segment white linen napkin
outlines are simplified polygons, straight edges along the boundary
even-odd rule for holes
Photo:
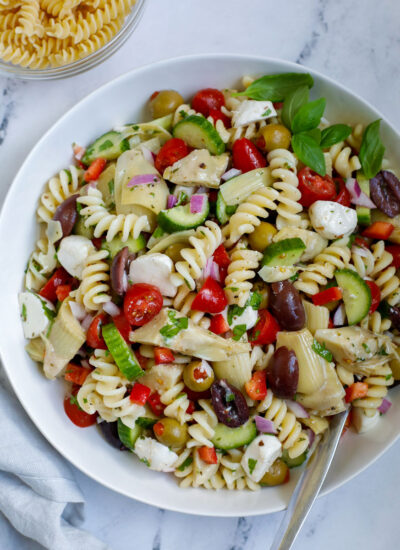
[[[39,432],[27,416],[12,390],[0,365],[0,550],[40,550],[110,550],[110,547],[79,527],[83,521],[84,498],[74,478],[70,466]]]

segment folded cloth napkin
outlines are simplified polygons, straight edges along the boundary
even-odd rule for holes
[[[110,547],[79,527],[83,520],[84,498],[74,479],[72,470],[68,464],[50,445],[32,423],[17,400],[0,366],[0,546],[1,550],[79,550],[110,550]]]

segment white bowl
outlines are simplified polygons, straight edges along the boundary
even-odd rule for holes
[[[49,382],[26,353],[16,296],[21,288],[27,259],[34,245],[37,229],[35,213],[39,196],[47,179],[71,161],[70,144],[74,142],[85,145],[102,133],[123,123],[143,120],[146,100],[155,89],[173,88],[189,99],[197,89],[209,86],[223,88],[237,84],[242,74],[256,75],[308,70],[289,62],[258,57],[220,54],[192,56],[160,62],[131,72],[113,81],[91,94],[62,117],[36,145],[22,166],[7,196],[0,221],[2,269],[0,273],[3,319],[0,341],[3,362],[16,394],[30,417],[49,442],[66,458],[85,473],[109,488],[141,501],[164,508],[181,512],[218,516],[247,516],[275,512],[286,507],[298,476],[298,472],[287,485],[253,493],[249,491],[208,491],[201,489],[180,489],[172,476],[150,471],[133,456],[114,449],[103,440],[95,428],[79,429],[69,422],[63,410],[64,387],[62,382]],[[342,440],[323,489],[324,494],[339,486],[360,472],[380,456],[398,438],[400,427],[400,394],[396,389],[391,392],[393,406],[377,428],[364,435],[346,434]],[[312,97],[327,97],[326,117],[332,122],[367,123],[382,117],[382,136],[389,157],[400,148],[400,136],[374,108],[338,84],[309,69],[315,80]]]

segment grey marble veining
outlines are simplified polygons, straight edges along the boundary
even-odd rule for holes
[[[37,140],[61,115],[83,97],[114,77],[135,67],[161,59],[190,53],[221,52],[240,52],[287,59],[314,68],[339,81],[371,102],[400,129],[400,1],[393,0],[289,0],[278,2],[271,0],[201,0],[149,0],[144,16],[136,32],[119,52],[100,66],[87,73],[68,80],[49,82],[26,82],[0,77],[0,131],[1,201],[21,163]],[[267,550],[281,518],[281,513],[252,518],[217,518],[193,517],[161,510],[128,499],[107,490],[76,470],[76,475],[86,496],[86,527],[111,545],[114,550],[205,550]],[[371,467],[341,488],[317,501],[295,545],[295,550],[381,549],[397,547],[400,536],[400,523],[397,518],[398,513],[400,477],[400,444],[397,443]]]

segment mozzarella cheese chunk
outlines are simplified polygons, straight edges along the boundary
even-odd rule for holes
[[[316,201],[309,209],[309,214],[312,226],[322,237],[330,240],[338,238],[352,233],[357,225],[357,215],[355,210],[332,201]]]
[[[178,455],[166,446],[155,440],[149,437],[140,437],[136,442],[133,452],[137,455],[139,459],[145,463],[150,469],[158,471],[169,472],[175,471],[173,465],[178,460]]]
[[[172,281],[171,275],[173,271],[173,262],[167,255],[160,253],[153,253],[140,256],[131,262],[129,270],[129,277],[133,284],[138,283],[147,283],[158,287],[162,295],[169,297],[174,297],[177,291],[177,287]]]
[[[268,101],[246,100],[241,102],[238,110],[234,111],[233,112],[232,122],[234,127],[238,127],[249,124],[253,122],[264,120],[276,116],[276,112],[272,102]]]
[[[18,297],[20,306],[24,337],[30,339],[37,337],[46,331],[50,322],[55,315],[55,309],[52,303],[32,292],[27,291],[19,293]]]
[[[352,410],[352,422],[358,433],[364,433],[372,429],[378,422],[380,416],[378,411],[376,410],[372,417],[368,416],[364,413],[363,409],[355,406]]]
[[[268,471],[275,460],[281,456],[282,452],[282,447],[281,443],[277,437],[263,434],[254,439],[247,448],[241,460],[241,464],[247,475],[255,482],[259,482],[267,471]]]
[[[241,315],[235,315],[232,317],[231,324],[229,325],[231,329],[238,325],[246,325],[246,330],[253,328],[257,322],[258,316],[258,311],[254,309],[250,306],[247,306]],[[222,313],[222,314],[229,324],[228,319],[228,307]]]
[[[88,255],[95,249],[91,241],[85,237],[77,235],[71,235],[62,239],[57,255],[59,262],[69,274],[80,279],[82,278],[82,274]]]

